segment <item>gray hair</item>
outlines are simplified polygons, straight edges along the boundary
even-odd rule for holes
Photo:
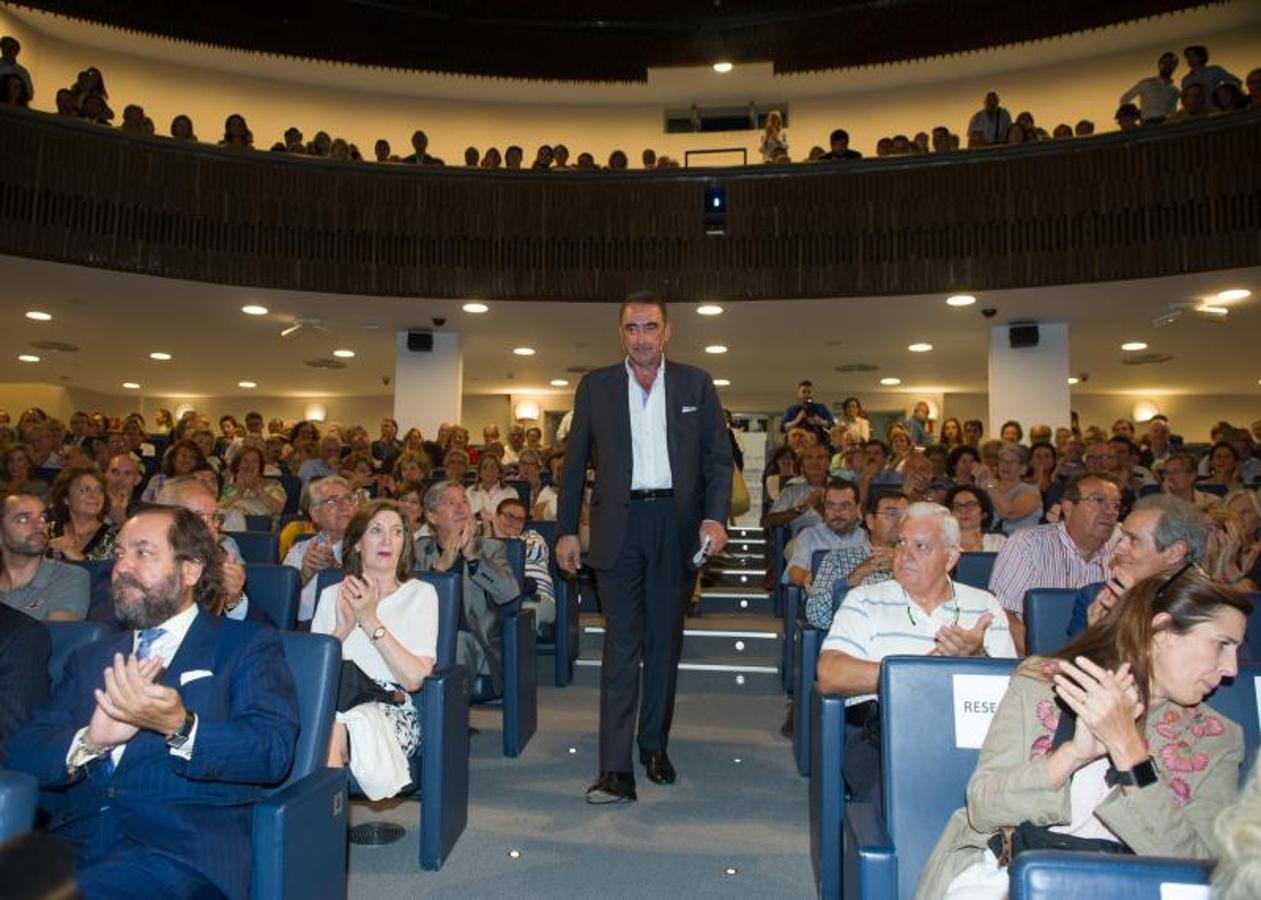
[[[960,546],[960,531],[958,523],[949,509],[935,502],[920,501],[910,504],[902,517],[902,524],[914,519],[928,519],[937,521],[945,548],[948,552]]]
[[[199,491],[211,496],[212,500],[218,501],[213,490],[190,474],[165,480],[155,497],[155,503],[164,506],[179,506],[181,497],[189,491]]]
[[[540,452],[532,448],[523,448],[518,455],[518,465],[527,460],[527,457],[534,460],[536,464],[542,467],[542,458]]]
[[[1153,531],[1153,543],[1158,551],[1163,552],[1180,540],[1186,548],[1185,561],[1198,564],[1203,561],[1207,538],[1200,511],[1194,504],[1168,494],[1158,493],[1139,499],[1134,505],[1131,513],[1146,510],[1153,510],[1160,513],[1160,517]]]
[[[334,476],[310,480],[304,488],[300,500],[300,510],[308,516],[313,505],[319,502],[323,497],[318,497],[314,494],[319,487],[322,496],[323,488],[330,486],[340,486],[350,491],[351,487],[348,481],[340,476]]]
[[[424,507],[427,512],[433,512],[437,510],[441,502],[443,494],[448,490],[454,488],[464,491],[463,485],[453,480],[445,480],[433,484],[426,492],[424,496]]]

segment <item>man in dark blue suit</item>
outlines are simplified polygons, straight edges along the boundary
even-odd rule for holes
[[[671,333],[664,304],[654,293],[630,295],[619,312],[619,331],[626,356],[624,362],[586,374],[577,388],[558,500],[556,559],[563,570],[576,573],[580,559],[578,524],[588,461],[595,458],[596,475],[590,503],[590,564],[596,571],[606,629],[601,675],[600,776],[585,795],[589,804],[626,803],[636,799],[631,753],[636,705],[639,709],[638,746],[647,777],[656,784],[672,784],[677,774],[667,753],[682,642],[684,616],[697,566],[725,546],[732,477],[731,444],[711,376],[701,369],[664,360],[664,349]],[[644,695],[639,703],[640,660]]]
[[[13,740],[8,765],[35,775],[43,787],[64,793],[49,830],[76,848],[76,878],[86,898],[244,898],[249,890],[251,807],[266,787],[283,781],[292,763],[299,722],[294,688],[278,634],[268,627],[212,616],[221,588],[220,550],[203,521],[181,508],[147,508],[129,520],[119,533],[111,587],[117,617],[130,631],[84,647],[73,654],[51,701]]]

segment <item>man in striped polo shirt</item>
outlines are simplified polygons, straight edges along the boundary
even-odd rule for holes
[[[843,773],[853,799],[880,806],[880,720],[877,694],[881,659],[893,655],[919,655],[1015,657],[1016,652],[1002,608],[990,593],[951,581],[949,573],[959,558],[959,525],[947,509],[938,504],[923,502],[911,504],[903,515],[894,551],[893,580],[851,588],[836,614],[819,656],[817,672],[820,692],[847,694]]]

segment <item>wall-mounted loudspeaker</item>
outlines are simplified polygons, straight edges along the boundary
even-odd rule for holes
[[[412,352],[433,352],[434,341],[432,332],[428,331],[409,331],[407,338],[407,349]]]
[[[1039,329],[1037,325],[1014,325],[1009,328],[1009,335],[1010,347],[1014,349],[1038,346],[1039,340]]]

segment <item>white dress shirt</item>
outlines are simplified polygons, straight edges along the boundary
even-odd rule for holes
[[[664,356],[649,391],[645,392],[636,379],[628,358],[625,363],[628,381],[628,400],[632,445],[633,464],[631,490],[672,489],[672,476],[668,454],[666,408],[664,381]]]

